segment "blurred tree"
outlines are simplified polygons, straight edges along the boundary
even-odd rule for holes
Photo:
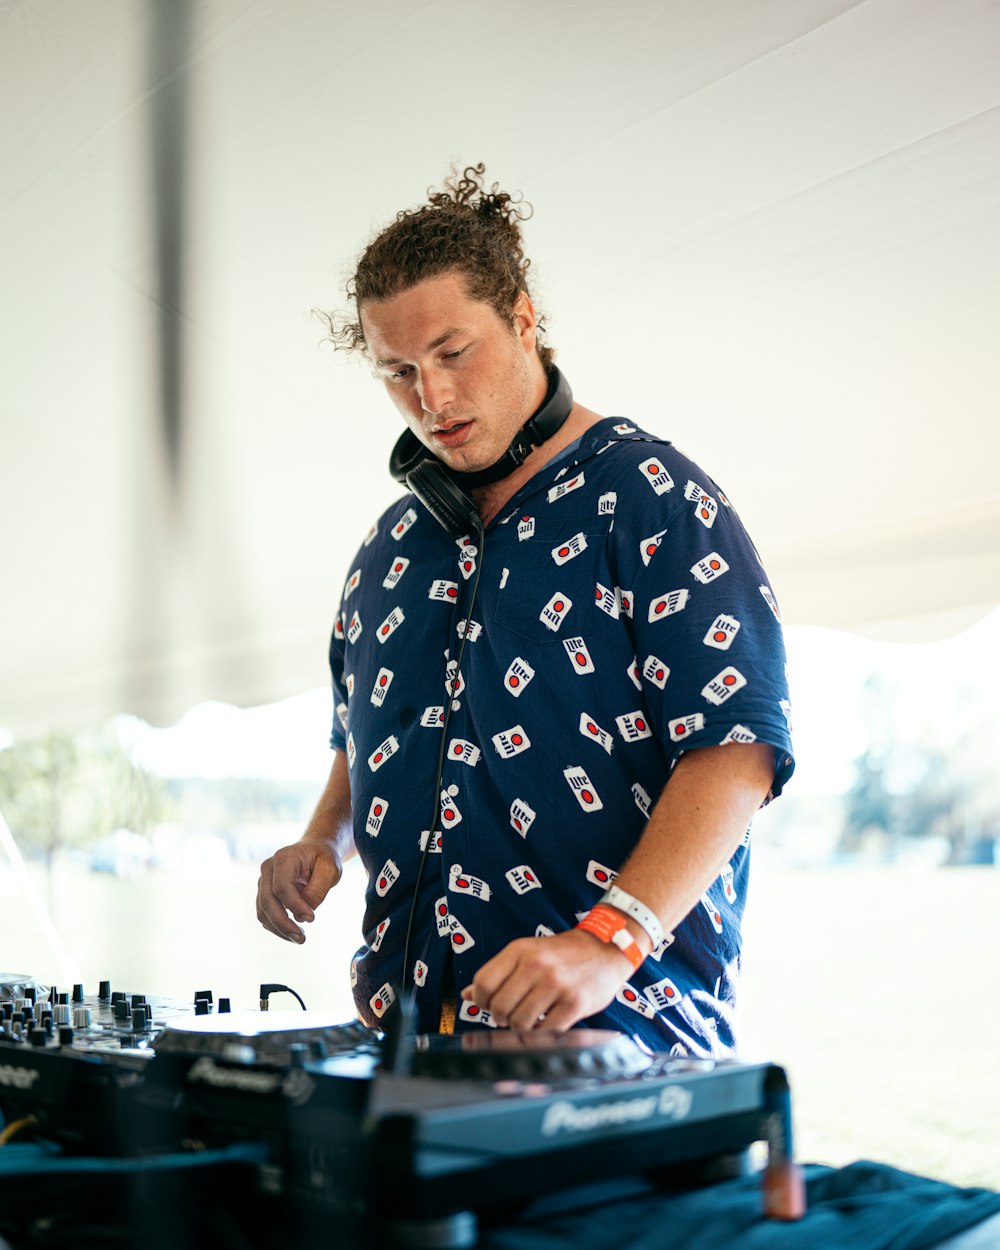
[[[121,827],[143,834],[160,817],[166,797],[162,782],[137,764],[122,743],[115,723],[72,736],[55,731],[36,739],[18,742],[0,752],[0,807],[22,851],[43,856],[50,874],[56,854],[65,847],[85,845]]]

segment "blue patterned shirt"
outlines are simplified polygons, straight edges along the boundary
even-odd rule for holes
[[[452,539],[411,494],[392,505],[372,528],[352,564],[330,642],[335,711],[331,745],[348,755],[356,844],[368,875],[363,945],[352,965],[356,1004],[362,1019],[376,1026],[402,981],[405,936],[421,856],[426,856],[410,950],[420,1030],[436,1031],[449,958],[459,990],[512,939],[569,929],[598,900],[637,842],[678,758],[694,746],[759,741],[775,747],[774,796],[793,771],[784,652],[776,601],[752,544],[731,505],[713,481],[670,444],[615,418],[606,418],[535,475],[479,536]],[[749,831],[729,864],[698,904],[631,977],[605,1012],[580,1023],[628,1032],[660,1051],[723,1054],[734,1047],[734,1007],[749,859]],[[440,794],[433,794],[447,690],[461,653]],[[489,1013],[464,1003],[457,1028],[490,1027]]]

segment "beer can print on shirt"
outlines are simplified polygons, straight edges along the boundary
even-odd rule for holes
[[[640,554],[643,564],[648,567],[649,563],[653,557],[667,532],[663,530],[642,540],[640,544]]]
[[[733,742],[742,743],[751,743],[757,741],[757,735],[747,727],[741,724],[735,724],[723,739],[720,745],[725,745]]]
[[[435,579],[431,584],[428,591],[428,598],[434,602],[454,603],[458,595],[458,587],[456,582],[445,579]]]
[[[668,722],[668,730],[672,741],[677,742],[684,741],[704,728],[705,718],[703,713],[694,713]]]
[[[598,515],[612,515],[616,512],[617,498],[617,493],[612,491],[601,495],[598,500],[597,511]]]
[[[605,865],[595,860],[590,860],[586,872],[586,880],[606,890],[615,880],[617,876],[616,871]]]
[[[684,588],[680,588],[661,595],[651,601],[648,610],[648,622],[653,623],[684,610],[690,597],[690,592]]]
[[[391,564],[388,572],[383,580],[382,585],[384,589],[393,589],[399,582],[408,567],[410,563],[410,559],[403,557],[397,557]]]
[[[504,677],[504,688],[515,697],[519,697],[535,675],[535,671],[528,661],[517,655],[508,667]]]
[[[721,935],[723,932],[723,924],[722,915],[718,908],[709,895],[706,894],[701,897],[701,903],[716,933]]]
[[[418,987],[422,987],[425,985],[428,971],[428,965],[419,959],[414,963],[413,976],[414,984]]]
[[[603,810],[603,804],[597,792],[585,770],[579,766],[572,766],[563,770],[563,774],[579,804],[584,811],[593,812]]]
[[[642,675],[649,681],[660,689],[663,690],[670,675],[670,668],[656,656],[651,654],[647,656],[643,666]]]
[[[405,619],[402,608],[397,606],[388,615],[378,628],[376,636],[379,643],[384,644],[391,635],[395,632]]]
[[[618,619],[620,612],[620,607],[617,594],[613,588],[609,588],[598,582],[596,586],[595,595],[596,606],[606,614],[614,619]]]
[[[362,623],[359,612],[355,610],[351,618],[347,631],[347,638],[350,643],[355,644],[363,631]]]
[[[492,741],[497,752],[502,758],[511,758],[530,749],[531,742],[523,726],[517,724],[508,729],[501,731],[492,737]]]
[[[560,500],[568,494],[582,487],[585,483],[585,474],[581,472],[567,482],[562,482],[548,490],[547,498],[550,504]]]
[[[642,710],[638,710],[616,717],[616,722],[621,736],[627,742],[633,742],[652,737],[652,732],[646,715]]]
[[[382,706],[389,688],[394,676],[393,671],[383,667],[379,671],[370,697],[372,704],[378,707]]]
[[[703,640],[704,645],[721,650],[728,650],[740,629],[740,622],[736,618],[726,614],[719,614],[713,622]]]
[[[369,1004],[374,1015],[380,1019],[395,1001],[395,995],[390,984],[386,982],[369,1000]]]
[[[674,481],[660,459],[654,457],[643,462],[638,467],[640,473],[659,497],[674,489]]]
[[[375,750],[368,758],[368,766],[373,773],[378,771],[384,764],[398,752],[399,746],[398,739],[393,735],[389,735]]]
[[[491,889],[487,882],[481,878],[463,872],[462,867],[456,863],[449,868],[449,887],[452,891],[465,894],[484,901],[489,901],[491,897]]]
[[[474,768],[478,763],[481,755],[480,748],[468,740],[461,738],[451,739],[448,749],[448,759],[453,762],[462,762]]]
[[[387,800],[376,795],[371,802],[365,825],[366,831],[373,837],[377,837],[381,831],[389,805]]]
[[[362,571],[360,567],[351,574],[346,583],[343,598],[347,600],[360,583]]]
[[[440,811],[442,828],[446,830],[452,829],[462,821],[462,814],[453,796],[446,790],[442,790]]]
[[[386,861],[376,879],[375,885],[376,893],[381,897],[385,897],[394,883],[399,879],[399,867],[390,857]]]
[[[662,1010],[677,1006],[681,1000],[681,995],[677,986],[668,976],[645,987],[644,994],[658,1009]]]
[[[534,536],[536,525],[534,516],[522,516],[518,522],[517,531],[519,541],[524,541]]]
[[[702,689],[701,694],[708,701],[717,706],[724,703],[747,684],[746,678],[734,666],[728,666],[715,675]]]
[[[580,717],[579,724],[579,731],[584,737],[596,741],[610,756],[614,743],[610,734],[599,726],[589,714],[583,712]]]
[[[523,864],[514,867],[504,874],[511,887],[518,895],[522,895],[532,890],[541,888],[541,884],[531,865]]]
[[[370,951],[377,952],[380,948],[391,923],[391,918],[385,918],[377,926],[374,937],[369,945]]]
[[[596,669],[583,637],[572,637],[564,640],[563,645],[575,671],[579,674],[593,673]]]
[[[718,552],[712,552],[701,560],[691,567],[691,572],[700,583],[707,584],[723,576],[729,569],[729,565]]]
[[[551,557],[557,566],[563,565],[587,549],[587,541],[586,536],[582,531],[575,534],[564,542],[551,549]]]
[[[536,813],[524,799],[515,798],[510,807],[510,823],[512,828],[523,837],[526,837],[536,817]]]
[[[394,540],[399,541],[407,532],[417,520],[417,512],[412,508],[408,508],[404,513],[399,522],[391,529],[391,535]]]
[[[554,632],[558,631],[562,623],[572,606],[572,600],[562,592],[557,591],[545,605],[539,615],[541,622]]]
[[[463,578],[467,580],[472,577],[476,570],[476,556],[479,550],[475,547],[470,545],[462,548],[459,558],[459,570]]]
[[[459,1019],[471,1023],[493,1028],[497,1027],[496,1023],[490,1012],[473,1002],[462,1000],[459,1012]]]
[[[450,920],[450,940],[453,953],[459,954],[471,949],[476,945],[474,938],[453,915]]]
[[[652,1019],[655,1015],[655,1010],[648,1000],[627,982],[615,995],[616,1000],[648,1019]]]

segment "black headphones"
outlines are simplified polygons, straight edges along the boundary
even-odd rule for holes
[[[504,479],[523,463],[534,447],[542,445],[560,429],[569,415],[573,405],[572,393],[568,383],[556,367],[548,369],[548,389],[542,404],[519,431],[502,457],[493,464],[480,471],[465,473],[450,469],[430,453],[410,430],[404,431],[393,448],[388,469],[397,482],[406,486],[448,532],[457,538],[482,528],[479,508],[465,491]]]

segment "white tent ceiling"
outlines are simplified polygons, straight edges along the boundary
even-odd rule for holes
[[[397,493],[384,468],[398,420],[364,369],[324,350],[313,306],[337,307],[349,263],[375,227],[440,180],[451,162],[487,161],[487,173],[535,204],[527,242],[560,362],[583,403],[663,432],[708,468],[739,507],[765,558],[789,621],[930,636],[969,621],[1000,601],[997,403],[1000,309],[1000,6],[987,0],[432,0],[418,6],[398,0],[7,0],[0,4],[0,271],[2,275],[0,723],[21,732],[131,710],[162,724],[203,698],[262,703],[325,682],[325,639],[349,556],[376,513]],[[178,430],[176,476],[165,453],[164,420]]]

